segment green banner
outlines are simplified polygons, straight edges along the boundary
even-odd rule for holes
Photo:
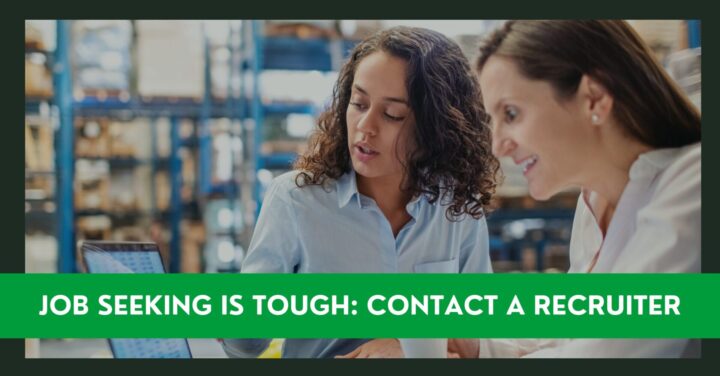
[[[0,305],[0,337],[5,338],[155,338],[159,337],[198,338],[443,338],[720,338],[719,311],[720,274],[307,274],[289,275],[267,274],[2,274],[0,278],[3,293]]]

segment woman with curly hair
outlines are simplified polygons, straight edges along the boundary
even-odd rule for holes
[[[485,115],[479,99],[479,84],[459,46],[440,33],[420,28],[396,27],[375,34],[357,45],[341,70],[334,89],[331,107],[320,116],[318,128],[310,138],[308,151],[296,162],[294,171],[278,176],[268,189],[242,271],[246,273],[459,273],[490,273],[491,269],[485,218],[495,187],[495,177],[499,166],[491,151],[490,130],[484,125]],[[331,357],[350,353],[351,357],[400,355],[397,340],[339,339],[287,339],[283,348],[283,357]],[[269,339],[224,340],[226,350],[230,356],[255,357],[267,347]]]

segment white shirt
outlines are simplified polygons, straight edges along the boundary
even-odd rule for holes
[[[570,259],[570,273],[701,273],[701,143],[678,148],[658,149],[640,155],[630,168],[628,182],[621,196],[604,238],[594,214],[596,198],[594,192],[583,191],[578,201],[569,249]],[[699,356],[701,341],[684,339],[480,339],[480,357],[674,357]],[[597,253],[597,261],[592,265]]]

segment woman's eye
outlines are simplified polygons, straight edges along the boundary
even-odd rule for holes
[[[518,110],[513,107],[509,106],[505,108],[505,119],[507,123],[509,123],[513,121],[517,116],[517,111]]]
[[[406,118],[402,117],[397,117],[390,115],[386,113],[385,112],[385,117],[392,121],[399,122],[404,120]]]
[[[365,109],[365,107],[362,103],[358,102],[350,102],[350,104],[358,109],[363,110]]]

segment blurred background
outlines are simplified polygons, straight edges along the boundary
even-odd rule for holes
[[[337,72],[357,42],[379,30],[398,25],[418,26],[438,30],[458,42],[471,62],[476,56],[479,39],[502,24],[502,20],[443,21],[439,20],[264,20],[160,21],[148,20],[75,21],[31,20],[25,21],[25,271],[35,273],[80,272],[78,243],[84,240],[157,241],[168,271],[187,273],[238,272],[249,242],[265,189],[273,177],[289,170],[293,160],[302,152],[319,113],[328,105]],[[530,199],[521,170],[510,161],[502,160],[505,179],[498,191],[498,210],[488,218],[494,272],[565,272],[568,267],[568,244],[578,191],[565,192],[544,203]],[[700,109],[700,22],[693,20],[630,20],[661,62]],[[104,340],[27,340],[26,356],[59,357],[110,356]],[[195,356],[225,356],[213,340],[190,340]],[[276,342],[265,356],[277,354]]]

